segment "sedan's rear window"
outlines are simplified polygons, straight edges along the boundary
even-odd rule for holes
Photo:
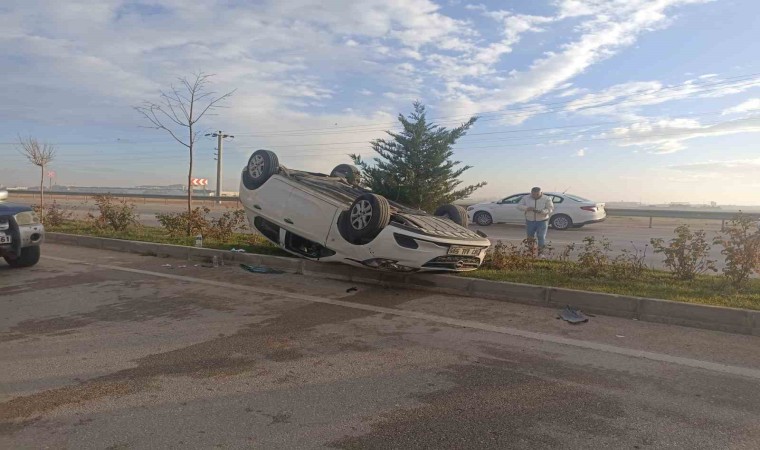
[[[574,195],[564,194],[565,196],[566,197],[577,202],[591,202],[591,200],[577,196]]]

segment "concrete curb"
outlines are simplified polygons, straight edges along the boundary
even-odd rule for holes
[[[409,288],[433,292],[491,299],[552,308],[559,308],[569,305],[589,313],[750,335],[760,336],[760,311],[702,305],[664,300],[514,283],[485,280],[448,275],[403,274],[368,270],[340,264],[319,263],[302,259],[200,248],[57,233],[46,233],[46,242],[154,256],[208,261],[217,256],[228,262],[263,265],[293,273],[330,279],[401,288]]]

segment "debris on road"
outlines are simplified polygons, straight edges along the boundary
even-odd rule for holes
[[[282,274],[286,272],[280,270],[274,269],[264,266],[256,266],[245,264],[240,264],[240,267],[247,271],[254,273],[269,274]]]
[[[164,264],[160,267],[170,268],[174,267],[170,264]]]
[[[357,292],[359,288],[353,287],[346,289],[346,293]]]
[[[573,309],[568,304],[560,313],[560,318],[566,321],[571,324],[578,324],[588,322],[588,317],[579,310]]]
[[[233,248],[229,250],[231,251],[230,252],[242,253],[246,253],[246,250],[242,249],[243,248],[239,249]]]

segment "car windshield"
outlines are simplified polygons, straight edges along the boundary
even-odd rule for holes
[[[591,202],[591,200],[581,197],[573,195],[565,194],[564,195],[565,197],[575,201],[578,202]]]

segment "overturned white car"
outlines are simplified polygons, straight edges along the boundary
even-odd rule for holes
[[[293,170],[280,166],[276,154],[267,150],[257,150],[251,156],[241,178],[240,198],[252,227],[271,241],[289,253],[315,261],[338,262],[378,269],[398,271],[466,271],[478,269],[491,242],[482,234],[466,229],[467,215],[464,208],[453,205],[442,205],[434,215],[402,206],[359,186],[359,172],[356,167],[345,164],[337,166],[329,175]]]

